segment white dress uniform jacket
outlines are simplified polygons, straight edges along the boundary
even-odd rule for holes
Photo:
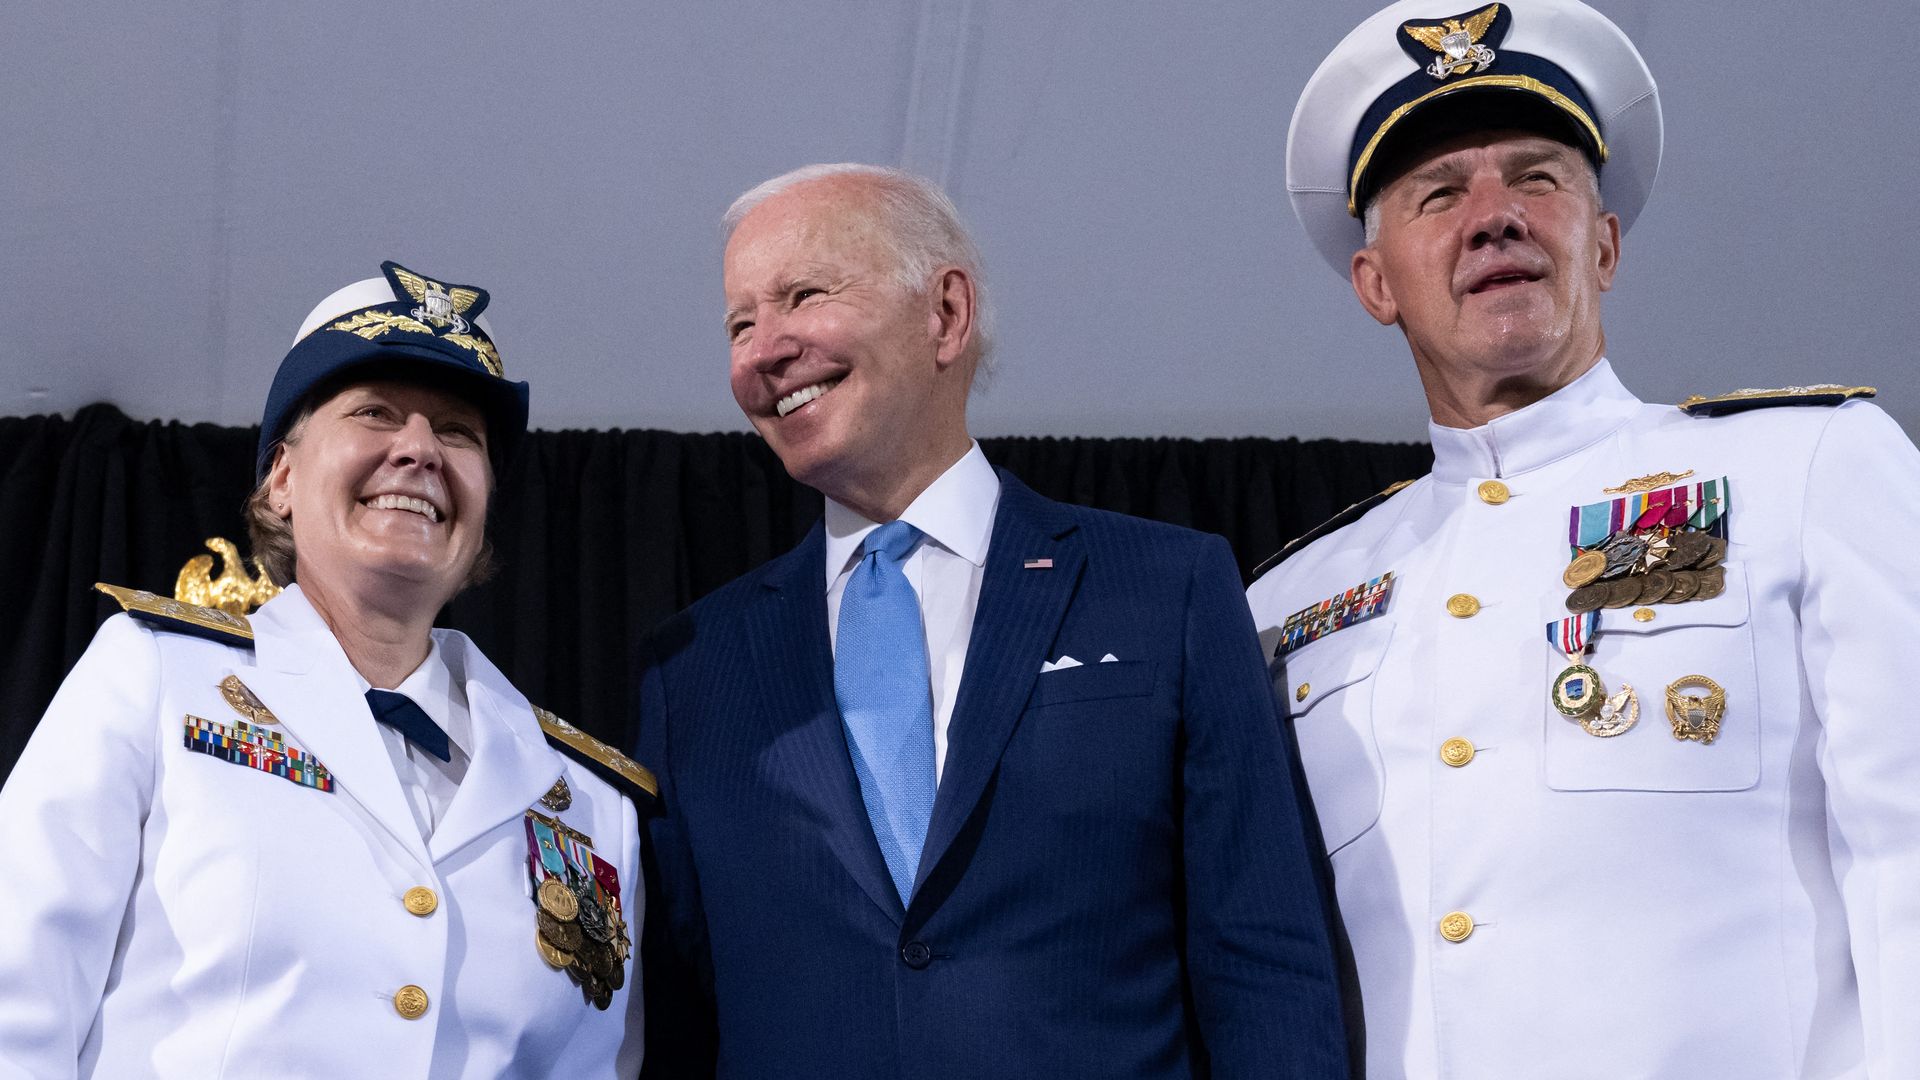
[[[1550,398],[1471,431],[1433,427],[1435,471],[1261,576],[1248,595],[1270,656],[1288,615],[1391,570],[1396,579],[1385,614],[1296,647],[1273,665],[1331,858],[1364,1001],[1370,1077],[1729,1079],[1920,1076],[1920,724],[1912,721],[1912,646],[1920,629],[1920,452],[1871,404],[1767,408],[1711,419],[1635,400],[1604,362]],[[1566,616],[1569,508],[1615,498],[1602,490],[1645,475],[1694,470],[1689,482],[1729,478],[1726,590],[1712,600],[1602,611],[1589,660],[1611,691],[1630,683],[1639,695],[1639,725],[1610,739],[1591,736],[1549,704],[1550,683],[1570,661],[1547,643],[1546,623]],[[1686,675],[1705,675],[1726,690],[1726,715],[1715,742],[1677,741],[1665,714],[1664,688]],[[1448,739],[1469,740],[1472,756],[1457,766],[1441,759]],[[1465,618],[1448,610],[1456,594],[1479,602]]]
[[[423,840],[345,653],[296,587],[252,615],[253,648],[152,628],[123,614],[110,618],[64,683],[0,794],[0,1076],[13,1077],[607,1077],[636,1075],[643,1047],[637,951],[609,1012],[596,1011],[565,973],[549,968],[538,953],[523,815],[564,776],[573,805],[555,816],[591,838],[600,857],[616,864],[625,919],[637,929],[642,918],[636,811],[621,793],[549,745],[526,698],[459,632],[432,632],[454,672],[463,671],[473,730],[471,765],[430,841]],[[278,719],[277,730],[333,772],[335,790],[323,791],[185,747],[187,716],[228,724],[241,720],[218,686],[235,674]],[[410,985],[425,992],[425,1015],[405,1019],[394,995]],[[414,888],[432,890],[432,911],[413,915],[402,899]]]

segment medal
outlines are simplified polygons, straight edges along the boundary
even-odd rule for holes
[[[530,807],[525,816],[528,845],[528,874],[535,906],[537,951],[547,966],[564,971],[596,1008],[608,1009],[614,992],[624,986],[624,965],[632,949],[620,911],[619,884],[615,868],[591,849],[591,838]],[[544,806],[557,796],[572,800],[563,780],[541,800]]]
[[[1688,675],[1674,681],[1665,690],[1666,707],[1674,738],[1681,740],[1696,740],[1710,745],[1718,735],[1726,706],[1726,692],[1714,681],[1702,675]],[[1704,691],[1698,695],[1683,693],[1687,690]]]
[[[557,920],[571,921],[577,917],[578,911],[577,899],[559,878],[547,878],[537,889],[537,902],[541,912]]]
[[[1574,591],[1567,599],[1567,609],[1580,614],[1598,607],[1617,608],[1710,599],[1723,592],[1725,582],[1705,582],[1700,575],[1719,566],[1727,552],[1728,479],[1724,478],[1652,491],[1644,486],[1645,477],[1609,491],[1632,491],[1627,497],[1571,508],[1568,538],[1572,554],[1561,580]]]
[[[1557,711],[1571,719],[1578,720],[1597,709],[1606,696],[1597,670],[1580,662],[1598,619],[1597,612],[1590,611],[1548,624],[1546,632],[1549,643],[1566,656],[1571,663],[1555,678],[1550,691],[1550,702]]]
[[[1594,710],[1603,699],[1605,692],[1596,670],[1584,664],[1574,664],[1564,669],[1554,681],[1550,696],[1556,710],[1571,719],[1577,720]]]
[[[1569,587],[1577,590],[1595,581],[1606,568],[1607,562],[1606,556],[1598,551],[1581,551],[1572,561],[1563,573],[1563,582]]]
[[[554,784],[539,800],[544,807],[557,813],[569,809],[572,801],[571,792],[563,775]]]
[[[544,961],[550,966],[557,970],[566,970],[574,961],[574,957],[552,945],[543,934],[536,933],[535,938],[537,950]]]
[[[1632,728],[1639,718],[1639,705],[1636,692],[1630,684],[1622,684],[1621,690],[1605,699],[1595,713],[1579,718],[1579,723],[1588,734],[1603,738],[1619,735]]]

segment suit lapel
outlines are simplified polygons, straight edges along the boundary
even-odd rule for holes
[[[828,843],[854,880],[896,924],[905,913],[867,818],[852,765],[833,687],[832,658],[826,623],[824,526],[817,524],[802,543],[768,569],[757,595],[748,596],[745,623],[753,662],[751,669],[765,682],[769,731],[767,746],[772,775],[787,781],[806,818],[821,827]]]
[[[1002,490],[958,696],[950,723],[947,755],[916,880],[922,883],[943,857],[980,798],[1018,722],[1073,595],[1086,559],[1070,515],[1001,471]],[[1027,568],[1033,559],[1052,559],[1050,568]]]
[[[429,849],[435,861],[444,859],[466,844],[519,817],[552,787],[563,771],[563,759],[546,742],[528,702],[462,634],[442,634],[440,644],[443,649],[459,649],[470,716],[473,746],[469,767],[430,842]]]
[[[295,590],[290,589],[251,617],[255,638],[255,666],[235,668],[235,674],[271,710],[292,741],[313,755],[332,775],[338,792],[355,801],[399,846],[424,864],[427,860],[426,847],[386,749],[345,654],[317,614]]]

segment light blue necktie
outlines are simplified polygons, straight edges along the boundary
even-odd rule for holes
[[[929,670],[919,602],[903,571],[903,562],[920,534],[905,522],[895,521],[870,532],[841,598],[834,664],[836,695],[867,814],[892,879],[904,904],[910,898],[932,811],[936,787]]]

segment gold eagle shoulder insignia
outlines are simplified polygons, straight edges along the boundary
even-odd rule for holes
[[[188,634],[224,644],[252,646],[253,634],[249,621],[243,616],[228,613],[217,608],[191,604],[150,592],[96,582],[95,589],[117,601],[127,614],[158,629]]]
[[[1878,393],[1875,387],[1835,384],[1813,384],[1775,388],[1746,388],[1715,396],[1693,395],[1680,402],[1678,407],[1689,415],[1711,417],[1756,409],[1783,406],[1836,406],[1854,398],[1872,398]]]
[[[658,796],[658,785],[653,773],[617,750],[588,734],[546,709],[535,706],[534,712],[544,733],[550,738],[591,759],[637,787],[653,798]]]
[[[183,567],[176,579],[175,599],[192,605],[216,608],[231,614],[243,616],[280,593],[281,589],[273,582],[259,559],[252,560],[255,574],[250,577],[235,544],[221,537],[205,539],[204,545],[220,557],[222,570],[218,576],[214,576],[215,556],[206,554],[194,556]]]
[[[1413,478],[1393,483],[1380,492],[1349,506],[1313,529],[1289,542],[1253,570],[1251,578],[1256,580],[1311,542],[1357,520],[1370,510],[1413,483]]]

